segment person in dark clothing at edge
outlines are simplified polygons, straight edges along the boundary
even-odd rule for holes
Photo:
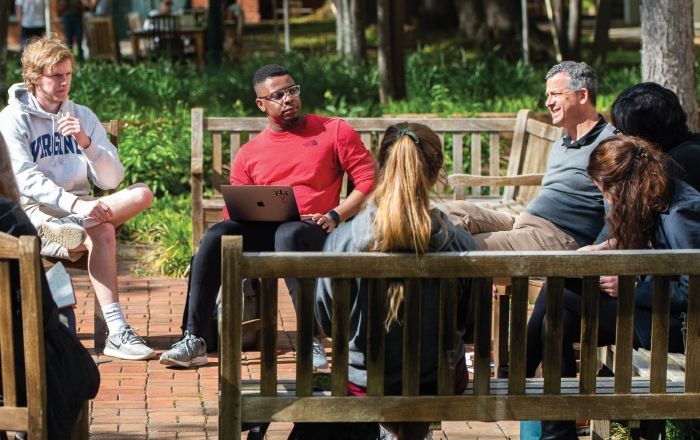
[[[700,192],[700,134],[694,133],[690,130],[687,124],[687,116],[681,105],[678,96],[672,91],[656,83],[646,82],[631,87],[625,90],[617,97],[612,106],[611,115],[612,122],[616,129],[622,134],[640,137],[660,147],[662,151],[669,155],[680,168],[674,167],[672,171],[674,176],[683,180]]]
[[[99,388],[100,378],[98,370],[90,355],[67,326],[60,322],[58,309],[52,297],[44,271],[42,267],[41,272],[41,295],[45,349],[47,393],[47,406],[48,440],[68,440],[79,413],[86,401],[95,397]],[[36,230],[19,204],[19,196],[4,140],[0,135],[0,231],[17,237],[24,235],[38,235]],[[16,325],[13,331],[13,342],[16,347],[22,347],[21,312],[22,294],[19,283],[19,265],[13,261],[10,270],[10,281],[12,292],[12,310]],[[24,359],[21,351],[15,355],[15,367],[19,377],[24,377]],[[18,405],[26,404],[26,384],[19,380],[17,394]],[[0,439],[6,438],[6,434],[0,431]]]
[[[614,136],[603,141],[591,154],[588,173],[604,195],[610,207],[607,219],[610,241],[616,249],[700,249],[700,193],[683,181],[674,178],[669,157],[652,144],[640,138],[624,136]],[[578,279],[567,279],[563,299],[563,337],[561,377],[576,377],[576,360],[572,344],[580,340],[582,280]],[[634,346],[649,349],[651,344],[653,276],[638,277],[635,288]],[[616,312],[618,289],[618,278],[614,276],[602,276],[600,282],[598,345],[603,346],[615,343]],[[542,359],[547,286],[545,285],[538,296],[527,327],[527,355],[526,372],[531,378]],[[681,314],[687,310],[688,298],[688,275],[671,278],[669,352],[684,352]],[[542,439],[577,439],[574,421],[542,421]]]

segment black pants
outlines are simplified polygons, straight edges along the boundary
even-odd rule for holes
[[[580,330],[582,293],[582,283],[580,279],[568,279],[563,294],[563,319],[562,326],[563,338],[561,372],[561,377],[576,377],[576,361],[573,343],[580,341]],[[538,366],[542,362],[545,333],[545,326],[547,287],[546,283],[538,295],[527,328],[527,348],[526,373],[528,377],[533,377]],[[598,345],[603,346],[615,343],[616,310],[617,300],[601,292],[600,296],[599,311]],[[575,421],[543,421],[541,439],[546,440],[554,439],[571,440],[577,439]]]
[[[206,330],[214,309],[217,294],[221,284],[221,237],[225,235],[243,235],[243,251],[250,252],[277,251],[281,252],[302,251],[321,251],[327,236],[324,229],[312,221],[301,221],[280,223],[270,222],[238,222],[226,220],[211,227],[205,234],[200,243],[200,247],[192,262],[189,284],[187,320],[186,329],[193,335],[202,336]],[[291,279],[286,279],[294,303],[296,304],[296,281]]]

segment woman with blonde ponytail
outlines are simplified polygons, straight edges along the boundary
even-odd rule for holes
[[[668,155],[646,140],[629,136],[613,136],[601,142],[591,154],[587,171],[594,183],[599,187],[611,208],[606,218],[611,243],[618,249],[700,249],[700,193],[683,181],[674,178]],[[567,281],[564,297],[562,364],[561,377],[576,377],[576,360],[572,345],[579,340],[581,308],[581,279]],[[634,346],[651,349],[651,318],[653,277],[638,277],[635,287]],[[617,276],[603,276],[600,280],[600,312],[598,342],[600,346],[614,344],[618,287]],[[542,346],[547,289],[545,285],[538,296],[528,324],[527,339],[527,374],[533,376],[543,356]],[[688,276],[681,276],[671,280],[671,312],[669,334],[669,352],[684,352],[681,314],[688,310]],[[575,421],[551,422],[542,421],[542,439],[576,439]]]
[[[385,132],[378,156],[379,169],[374,189],[365,207],[352,221],[342,225],[328,237],[323,251],[332,252],[397,252],[419,254],[430,252],[454,252],[476,250],[476,246],[470,235],[462,229],[454,227],[443,213],[430,207],[431,191],[441,176],[443,160],[440,138],[428,126],[412,123],[403,123],[389,127]],[[421,300],[421,393],[432,394],[436,392],[439,283],[435,280],[423,280]],[[359,280],[351,293],[351,337],[349,351],[349,394],[366,396],[367,280]],[[386,319],[385,390],[386,394],[400,394],[402,375],[402,343],[403,325],[414,325],[403,321],[402,312],[405,284],[398,280],[390,284],[387,296],[388,315]],[[468,280],[461,280],[460,299],[455,355],[455,393],[462,393],[466,388],[468,377],[465,365],[463,340],[468,337],[473,325]],[[327,334],[331,334],[331,321],[333,296],[329,279],[319,279],[316,292],[316,319]],[[404,423],[383,426],[400,439],[422,439],[427,433],[428,425],[423,423]]]

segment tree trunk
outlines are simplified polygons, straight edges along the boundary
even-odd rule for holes
[[[476,40],[481,39],[484,27],[484,14],[481,2],[481,0],[456,0],[459,33],[468,40]]]
[[[581,18],[582,6],[582,0],[569,0],[569,10],[568,33],[568,42],[569,44],[567,52],[569,59],[576,60],[580,59]]]
[[[419,18],[420,26],[421,30],[426,31],[438,29],[444,29],[446,24],[451,21],[454,12],[451,7],[452,7],[451,2],[444,0],[422,0],[421,3]]]
[[[4,94],[8,87],[7,82],[7,39],[10,7],[13,7],[13,2],[9,0],[0,0],[0,93]]]
[[[604,64],[607,53],[609,42],[609,31],[611,22],[612,8],[612,0],[598,0],[597,4],[595,30],[593,48],[593,64],[597,69]]]
[[[335,0],[337,12],[336,28],[337,42],[337,51],[339,58],[353,62],[364,62],[366,59],[366,43],[365,34],[366,12],[366,0]]]
[[[674,91],[679,96],[680,101],[688,116],[688,125],[693,131],[697,131],[697,107],[695,85],[695,58],[693,48],[694,29],[693,24],[693,0],[658,0],[654,1],[643,1],[640,6],[642,41],[642,80],[656,82]]]
[[[377,7],[378,21],[377,25],[378,33],[378,66],[380,81],[380,103],[385,105],[390,99],[395,100],[405,99],[406,95],[403,37],[404,12],[403,0],[378,0]]]
[[[223,38],[224,34],[223,29],[223,17],[221,5],[221,2],[217,0],[210,0],[209,3],[206,34],[207,58],[207,65],[212,66],[217,66],[221,64],[223,52]]]
[[[482,3],[487,25],[489,37],[493,42],[498,43],[517,40],[518,36],[517,30],[518,26],[520,11],[519,2],[515,2],[511,0],[485,0]]]

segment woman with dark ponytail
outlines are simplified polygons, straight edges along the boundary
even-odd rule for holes
[[[656,146],[643,139],[629,136],[613,136],[603,141],[591,154],[587,171],[592,180],[601,190],[610,207],[606,220],[609,228],[610,243],[617,249],[700,249],[700,193],[686,183],[672,177],[670,157]],[[579,341],[581,306],[581,280],[572,279],[567,281],[564,293],[562,377],[576,377],[576,362],[572,344]],[[650,349],[651,343],[652,276],[638,278],[635,289],[634,346]],[[618,285],[617,276],[603,276],[600,283],[601,288],[598,345],[614,344]],[[532,377],[543,356],[542,346],[547,288],[545,284],[537,299],[528,325],[527,340],[527,374]],[[681,276],[671,280],[671,313],[669,333],[669,352],[684,352],[681,314],[687,310],[688,294],[688,276]],[[542,439],[576,439],[575,422],[542,422]]]
[[[429,252],[452,252],[476,250],[476,246],[469,234],[453,225],[441,211],[430,208],[430,194],[442,172],[443,156],[440,139],[430,128],[420,124],[403,123],[389,127],[385,132],[378,156],[379,170],[375,188],[364,208],[353,221],[342,225],[328,237],[323,251],[332,252],[400,252],[418,254]],[[366,363],[367,337],[367,280],[358,280],[351,293],[350,339],[349,354],[349,393],[353,395],[366,395],[367,378]],[[439,284],[437,280],[423,280],[421,300],[421,394],[435,394],[437,386],[437,353]],[[400,313],[406,286],[400,280],[390,284],[387,299],[385,374],[385,393],[400,394],[402,375],[402,334],[404,325],[417,325],[403,321]],[[461,280],[459,296],[460,303],[455,348],[455,393],[462,393],[466,388],[468,377],[465,365],[463,340],[473,327],[468,280]],[[329,279],[319,279],[316,293],[316,319],[326,333],[330,335],[333,297]],[[428,431],[428,423],[402,423],[383,426],[400,439],[423,439]]]

